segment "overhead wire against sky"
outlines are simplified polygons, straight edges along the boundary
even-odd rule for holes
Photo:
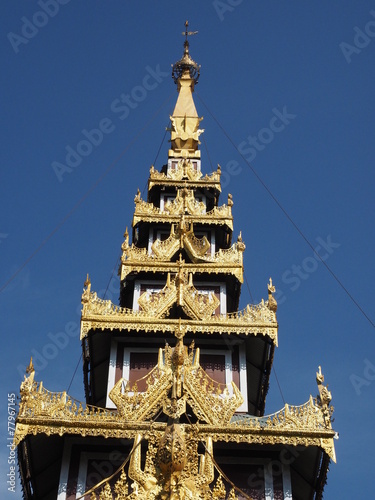
[[[248,160],[241,154],[232,138],[231,137],[215,116],[210,110],[199,94],[197,92],[197,96],[207,110],[210,115],[219,127],[228,140],[232,145],[236,151],[242,158],[260,183],[280,209],[305,242],[312,250],[314,254],[322,263],[330,274],[352,302],[367,320],[373,328],[375,328],[375,324],[361,306],[333,271],[325,261],[319,255],[312,244],[287,211],[272,192]]]
[[[162,140],[159,147],[155,158],[153,164],[155,166],[160,153],[162,147],[165,140],[166,135],[169,130],[171,123],[170,119],[169,121],[168,119],[168,124],[166,128],[165,129]]]
[[[206,141],[205,140],[204,136],[201,136],[206,150],[208,159],[212,170],[214,169],[209,152]]]
[[[275,376],[275,377],[280,394],[284,405],[285,405],[285,400],[281,386],[278,379],[274,364],[272,364],[272,370]],[[251,303],[254,303],[253,295],[252,294],[247,277],[245,270],[243,272],[245,284],[249,294],[251,301]],[[211,161],[207,144],[204,138],[202,137],[209,161],[212,169],[213,169],[213,166]]]
[[[77,371],[78,367],[80,364],[82,356],[82,352],[81,352],[76,366],[74,372],[72,376],[66,392],[69,393],[70,388],[72,384]]]
[[[65,223],[75,212],[86,199],[106,177],[123,156],[155,119],[168,101],[175,95],[173,91],[161,105],[151,118],[150,118],[142,128],[133,138],[119,155],[111,162],[107,168],[101,175],[92,185],[67,214],[46,237],[40,244],[22,264],[0,288],[0,293],[4,291],[8,286],[37,254],[52,237]]]
[[[115,272],[118,267],[121,256],[121,251],[113,268],[109,279],[104,293],[103,299],[105,299],[108,289]],[[170,123],[170,119],[166,128],[161,142],[156,155],[153,165],[155,165],[159,155],[162,147],[165,140],[166,135],[168,131],[168,127]],[[75,376],[82,357],[82,353],[81,353],[79,358],[75,369],[69,384],[67,391],[68,393],[73,381]],[[147,187],[147,181],[142,193],[143,195]]]

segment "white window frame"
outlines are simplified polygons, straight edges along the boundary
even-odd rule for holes
[[[82,496],[85,491],[86,486],[87,474],[88,461],[96,459],[104,459],[109,460],[109,454],[104,452],[81,452],[80,456],[79,469],[77,481],[76,494],[76,498]]]
[[[69,470],[72,457],[72,447],[75,445],[80,445],[85,446],[94,444],[94,441],[90,438],[73,438],[67,437],[64,444],[62,464],[61,466],[58,490],[57,500],[66,500],[69,475]],[[88,461],[91,459],[104,459],[109,460],[109,452],[97,452],[81,451],[78,472],[75,498],[79,498],[85,491]]]
[[[71,455],[71,449],[74,441],[68,438],[64,443],[64,447],[61,467],[59,483],[57,500],[66,500],[67,488],[69,476],[69,470]]]
[[[284,500],[292,500],[292,486],[291,481],[290,466],[287,464],[282,464],[282,470],[283,490]]]

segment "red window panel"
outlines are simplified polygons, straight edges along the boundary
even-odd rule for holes
[[[116,360],[115,379],[115,383],[116,383],[122,378],[123,364],[124,352],[122,347],[118,345],[117,349]]]
[[[137,382],[138,391],[142,392],[146,391],[147,387],[146,380],[141,378],[146,376],[157,364],[158,358],[158,352],[130,352],[130,359],[129,382],[131,387]]]
[[[226,384],[225,359],[225,355],[221,354],[204,354],[200,353],[200,364],[209,377],[221,384]]]
[[[241,458],[238,458],[238,464],[221,464],[219,460],[219,465],[230,480],[248,496],[243,496],[240,492],[236,491],[238,500],[244,500],[250,497],[254,500],[265,500],[265,494],[264,469],[263,465],[247,464],[241,463]]]

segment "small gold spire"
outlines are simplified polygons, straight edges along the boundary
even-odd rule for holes
[[[29,374],[30,374],[35,371],[32,360],[32,356],[30,359],[30,362],[27,368],[26,369],[26,373]]]
[[[177,89],[179,94],[171,119],[171,143],[172,147],[169,151],[169,157],[184,158],[200,158],[200,151],[198,150],[199,140],[199,135],[204,131],[199,129],[199,125],[202,118],[199,119],[192,95],[194,89],[194,85],[198,82],[200,70],[200,66],[192,59],[189,53],[189,47],[188,36],[198,33],[187,31],[188,23],[186,20],[185,28],[184,56],[173,65],[172,76],[177,85]]]
[[[269,280],[268,289],[268,307],[271,311],[276,312],[277,310],[277,302],[273,295],[276,291],[276,289],[272,282],[272,278],[270,276]]]
[[[122,245],[122,250],[124,251],[128,249],[129,247],[129,237],[128,228],[127,226],[125,232],[123,236],[124,236],[124,243]]]
[[[84,286],[87,287],[90,285],[91,285],[91,281],[90,280],[88,272],[87,275],[86,279],[84,283]]]

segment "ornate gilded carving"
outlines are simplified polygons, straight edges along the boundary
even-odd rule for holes
[[[197,222],[207,224],[226,225],[233,230],[233,220],[231,208],[234,202],[227,205],[223,205],[219,207],[215,206],[210,212],[206,212],[205,204],[196,200],[194,196],[194,190],[185,188],[177,189],[177,194],[175,199],[166,203],[163,210],[145,201],[140,198],[140,193],[138,192],[135,198],[135,210],[133,220],[133,227],[141,221],[158,223],[165,222],[171,223],[179,221],[181,215],[185,215],[187,222]]]
[[[200,170],[195,170],[192,161],[189,159],[180,159],[175,169],[170,169],[167,176],[175,181],[179,181],[183,179],[187,179],[192,181],[196,181],[202,178],[202,174]]]
[[[149,191],[154,185],[169,186],[180,188],[187,186],[189,188],[193,188],[214,189],[221,193],[220,177],[221,175],[221,170],[219,165],[217,170],[211,174],[204,175],[198,170],[191,169],[191,174],[189,173],[190,167],[185,175],[183,167],[181,169],[182,161],[190,161],[183,159],[185,160],[180,160],[176,169],[170,169],[168,173],[159,172],[152,166],[150,169],[150,174],[148,182]]]
[[[181,339],[173,350],[167,346],[164,351],[159,350],[158,364],[146,377],[147,388],[145,392],[139,393],[136,386],[130,388],[128,383],[122,379],[112,389],[109,396],[116,405],[120,415],[127,421],[146,421],[153,417],[161,408],[165,409],[168,416],[175,419],[181,415],[187,403],[191,406],[199,419],[213,425],[228,424],[237,408],[243,403],[242,394],[233,382],[230,387],[222,386],[209,378],[199,364],[199,349],[189,354]]]
[[[165,398],[168,390],[172,384],[172,372],[170,366],[165,366],[161,360],[162,353],[159,353],[159,360],[158,364],[146,377],[147,390],[144,392],[138,392],[137,386],[130,387],[128,382],[121,379],[117,382],[109,394],[110,399],[114,402],[120,415],[127,420],[140,421],[144,421],[148,420],[154,416],[163,404]]]
[[[170,236],[166,240],[162,241],[158,239],[153,242],[150,255],[145,248],[137,248],[133,243],[130,247],[128,241],[128,235],[122,245],[123,253],[121,259],[121,266],[120,270],[121,280],[125,279],[130,272],[150,271],[155,272],[177,272],[179,264],[175,262],[170,262],[170,259],[181,249],[185,249],[192,263],[185,263],[185,265],[193,274],[198,273],[223,273],[235,275],[242,284],[243,280],[243,253],[245,249],[245,245],[241,238],[228,249],[220,249],[213,255],[209,254],[210,244],[206,237],[197,238],[194,233],[193,224],[186,223],[184,216],[181,216],[179,226],[172,224]]]
[[[165,318],[158,318],[153,315],[155,311],[134,310],[120,307],[115,305],[109,300],[100,299],[95,292],[91,292],[91,283],[84,290],[82,297],[81,340],[86,337],[91,329],[127,331],[161,332],[173,334],[181,323],[190,333],[205,333],[209,334],[216,333],[256,335],[268,336],[277,346],[277,335],[278,325],[275,313],[268,308],[268,302],[263,300],[259,305],[248,305],[245,309],[238,312],[211,316],[207,320],[187,319]],[[197,299],[197,315],[200,309],[199,299]],[[189,288],[184,283],[185,290]],[[165,311],[169,302],[165,304]],[[212,302],[212,309],[216,303]],[[190,291],[185,297],[189,296]]]
[[[208,439],[259,444],[284,444],[322,447],[331,458],[335,460],[333,440],[335,433],[331,427],[331,418],[328,419],[320,398],[316,401],[312,396],[306,404],[299,406],[285,405],[284,409],[272,415],[261,417],[246,415],[233,415],[242,401],[241,395],[235,386],[223,388],[210,379],[201,368],[199,362],[199,350],[187,350],[180,340],[174,350],[167,346],[163,354],[159,353],[158,365],[148,376],[146,393],[139,393],[133,386],[133,392],[128,386],[123,393],[119,383],[111,392],[111,397],[117,407],[117,411],[85,405],[70,398],[65,392],[53,393],[44,388],[42,382],[38,383],[34,379],[34,370],[29,374],[21,385],[21,399],[14,440],[16,446],[29,434],[75,434],[95,436],[135,438],[140,433],[147,438],[160,439],[166,428],[166,424],[149,422],[156,411],[167,407],[168,416],[173,419],[177,419],[188,403],[201,422],[194,427],[189,424],[181,425],[181,431],[196,441]],[[169,400],[169,404],[165,407],[165,400]]]
[[[331,393],[328,389],[328,384],[327,386],[323,385],[324,380],[324,376],[321,371],[321,366],[318,366],[319,370],[316,374],[316,379],[318,386],[319,394],[317,399],[318,403],[322,408],[323,414],[324,414],[327,425],[331,426],[331,419],[334,408],[329,406],[332,399]]]
[[[268,287],[268,306],[270,310],[276,313],[277,309],[277,302],[273,295],[276,291],[276,289],[274,285],[272,284],[272,280],[270,277]]]
[[[181,267],[175,277],[171,281],[170,274],[168,274],[167,282],[164,288],[158,292],[152,293],[148,291],[144,292],[138,300],[138,302],[143,311],[155,318],[160,318],[165,316],[173,304],[176,303],[182,307],[186,314],[193,318],[202,320],[210,318],[214,312],[216,308],[220,305],[220,301],[216,298],[212,292],[206,293],[200,292],[193,286],[192,275],[188,275]]]
[[[177,299],[177,290],[175,280],[171,282],[169,273],[168,275],[167,282],[163,289],[158,292],[152,292],[146,291],[139,297],[138,302],[139,306],[149,315],[156,318],[160,318],[165,316],[168,312]]]
[[[180,239],[180,231],[175,232],[175,227],[172,223],[171,227],[171,231],[170,235],[167,239],[163,241],[159,239],[154,241],[151,248],[152,252],[156,258],[166,261],[169,261],[173,256],[180,248],[181,244]],[[153,256],[151,254],[151,259]]]

